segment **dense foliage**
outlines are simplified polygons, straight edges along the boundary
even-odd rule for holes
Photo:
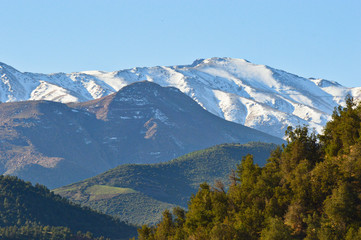
[[[69,228],[65,227],[44,226],[36,223],[28,222],[24,225],[20,226],[15,225],[13,226],[4,227],[0,228],[0,233],[1,239],[8,240],[62,240],[66,239],[73,240],[104,240],[110,238],[104,238],[103,236],[99,237],[94,237],[91,232],[83,233],[79,231],[77,233],[73,233]]]
[[[254,164],[252,155],[248,155],[244,157],[234,173],[230,176],[232,180],[228,190],[219,182],[212,187],[205,183],[200,185],[199,191],[190,200],[187,213],[181,209],[175,209],[172,214],[168,211],[164,211],[162,221],[155,227],[144,226],[138,230],[139,239],[251,239],[276,240],[281,239],[334,240],[338,239],[355,240],[361,240],[361,105],[356,106],[351,98],[347,98],[347,107],[335,109],[332,120],[326,125],[323,136],[317,136],[309,131],[307,127],[290,128],[285,132],[288,139],[288,144],[275,150],[264,167]]]
[[[33,186],[31,183],[22,181],[15,177],[11,176],[0,176],[0,239],[94,239],[102,236],[117,239],[124,239],[134,234],[134,228],[123,223],[118,220],[106,215],[98,213],[87,208],[83,208],[77,205],[72,204],[67,200],[55,194],[42,185],[37,185]]]

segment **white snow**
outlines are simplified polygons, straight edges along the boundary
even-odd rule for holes
[[[102,97],[114,92],[131,83],[147,80],[165,86],[175,87],[192,98],[204,108],[214,114],[227,120],[242,124],[280,137],[284,137],[284,131],[288,125],[294,126],[306,124],[320,132],[338,104],[344,104],[344,98],[348,94],[361,101],[361,87],[353,88],[347,88],[335,82],[322,79],[308,79],[263,65],[254,64],[242,59],[224,58],[211,58],[197,61],[190,65],[161,67],[135,68],[113,72],[91,71],[86,71],[68,74],[64,73],[48,74],[22,73],[5,64],[0,64],[0,100],[4,102],[28,100],[50,100],[62,102],[75,102],[91,100]],[[120,101],[127,101],[140,106],[148,104],[144,98],[124,98]],[[155,112],[155,117],[162,121],[167,122],[166,116],[160,112]],[[140,118],[138,116],[122,116],[122,119]]]
[[[151,152],[148,154],[153,155],[158,155],[162,152]]]
[[[154,118],[159,120],[165,124],[171,126],[175,125],[174,124],[170,122],[168,117],[160,110],[159,109],[155,109],[155,111],[153,108],[153,110]]]

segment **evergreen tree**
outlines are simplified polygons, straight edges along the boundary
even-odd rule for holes
[[[317,136],[306,127],[288,128],[286,132],[288,144],[278,148],[273,152],[263,168],[254,163],[251,155],[245,156],[231,175],[231,183],[227,191],[223,185],[217,182],[213,188],[205,183],[201,184],[199,191],[190,200],[187,212],[179,210],[174,211],[174,218],[167,212],[158,226],[154,228],[143,227],[139,239],[152,239],[153,231],[168,232],[168,239],[278,239],[335,240],[361,239],[361,107],[354,104],[353,99],[349,97],[346,101],[346,108],[339,107],[335,111],[332,119],[326,126],[323,135]]]

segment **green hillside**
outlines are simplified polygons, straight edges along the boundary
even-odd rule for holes
[[[191,194],[196,192],[200,184],[204,182],[214,183],[216,179],[228,184],[229,180],[229,172],[241,161],[242,157],[248,154],[254,154],[256,162],[260,165],[264,165],[271,151],[277,146],[273,144],[257,143],[251,143],[247,144],[229,144],[219,145],[203,150],[194,152],[165,163],[153,164],[136,164],[122,165],[92,178],[60,188],[53,191],[73,201],[111,215],[118,216],[123,220],[136,224],[153,224],[159,221],[164,210],[178,206],[186,207]]]
[[[44,186],[40,185],[33,186],[30,182],[25,182],[13,176],[0,176],[0,239],[71,239],[76,236],[86,239],[91,239],[103,236],[115,239],[126,239],[136,233],[135,228],[130,226],[111,217],[71,203],[66,199],[56,195]],[[99,191],[112,192],[112,190],[104,189]]]

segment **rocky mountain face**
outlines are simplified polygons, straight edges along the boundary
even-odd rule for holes
[[[284,137],[284,132],[288,125],[294,126],[306,124],[320,132],[332,113],[335,106],[342,104],[345,97],[348,93],[357,99],[361,99],[361,87],[355,88],[347,88],[335,82],[319,79],[309,79],[266,66],[254,64],[242,59],[222,58],[198,59],[190,65],[166,67],[162,66],[137,68],[112,72],[90,71],[66,74],[67,73],[46,74],[22,73],[5,64],[0,64],[0,101],[7,102],[30,100],[48,100],[66,103],[71,102],[83,102],[106,96],[119,90],[123,87],[132,83],[145,80],[157,83],[162,86],[173,86],[192,98],[208,111],[224,119],[251,127],[278,137]]]
[[[281,139],[247,127],[225,120],[214,115],[205,110],[189,97],[173,87],[163,87],[151,82],[137,82],[123,88],[119,91],[102,98],[86,102],[66,104],[47,101],[28,101],[4,103],[0,104],[0,169],[2,174],[9,174],[16,175],[23,179],[41,183],[52,188],[71,183],[100,173],[124,163],[153,163],[166,161],[190,152],[223,143],[246,143],[252,141],[270,142],[279,144],[283,142]]]

